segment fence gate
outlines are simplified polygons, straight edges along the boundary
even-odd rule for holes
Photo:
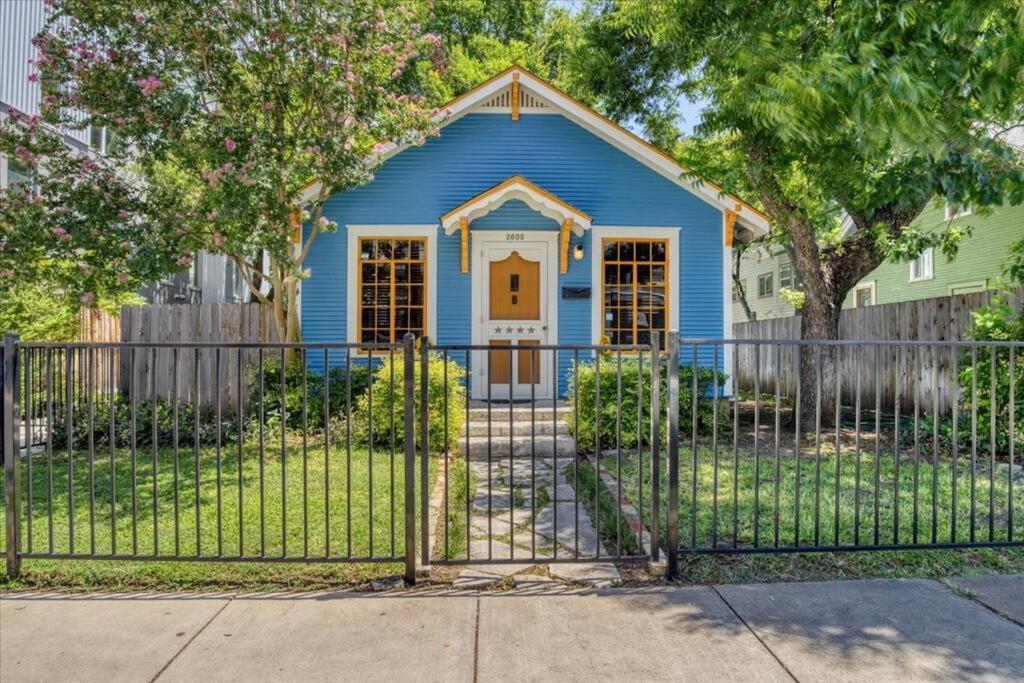
[[[434,489],[422,491],[421,560],[424,564],[525,564],[571,562],[643,562],[657,555],[638,511],[648,505],[652,512],[659,508],[659,441],[650,437],[660,433],[660,386],[649,381],[652,366],[657,377],[660,358],[656,347],[540,344],[432,345],[425,343],[420,346],[419,400],[420,446],[423,451],[421,481],[427,486],[429,453],[441,453]],[[510,381],[527,388],[525,400],[503,391],[499,399],[492,387],[507,387]],[[465,396],[455,388],[473,386],[478,393]],[[440,411],[436,400],[429,402],[427,397],[441,395]],[[542,378],[540,366],[553,369]]]

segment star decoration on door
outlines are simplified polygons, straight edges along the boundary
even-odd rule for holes
[[[510,334],[513,332],[513,328],[510,326],[509,325],[506,329],[506,333]]]
[[[531,326],[526,330],[531,334],[533,334],[535,330],[535,327]]]
[[[524,327],[521,326],[517,328],[517,332],[521,335],[524,331]]]
[[[495,328],[495,332],[496,334],[500,334],[502,331],[502,330],[501,326],[496,326]]]

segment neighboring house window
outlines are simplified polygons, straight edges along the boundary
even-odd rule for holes
[[[966,216],[971,215],[972,211],[972,207],[969,205],[958,205],[947,202],[945,206],[945,219],[947,221]]]
[[[390,343],[401,341],[406,333],[411,332],[418,337],[426,334],[426,280],[427,246],[425,238],[401,239],[377,238],[359,238],[359,296],[358,301],[359,341],[365,343]]]
[[[117,150],[118,138],[115,132],[106,126],[89,126],[89,144],[92,149],[102,154],[112,154]]]
[[[241,302],[244,294],[244,281],[240,270],[238,266],[232,259],[225,257],[225,301]]]
[[[21,186],[26,186],[32,183],[31,169],[16,160],[9,157],[5,159],[6,163],[6,175],[4,187],[12,189]]]
[[[773,273],[765,273],[758,276],[758,298],[766,298],[772,296],[774,291],[773,277]]]
[[[917,258],[910,262],[910,273],[909,278],[911,282],[930,279],[934,276],[933,267],[933,249],[930,247],[923,250]]]
[[[861,308],[875,304],[875,283],[871,282],[857,285],[854,290],[854,297],[853,304],[855,308]]]
[[[799,289],[799,281],[792,263],[788,262],[780,264],[780,288]]]
[[[659,340],[663,342],[668,320],[668,239],[643,239],[633,240],[605,239],[602,243],[603,251],[604,333],[612,344],[651,344],[652,334],[659,334]]]

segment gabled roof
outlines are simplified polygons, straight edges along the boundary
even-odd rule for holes
[[[476,109],[493,105],[495,98],[518,81],[519,92],[526,92],[533,102],[564,116],[693,194],[726,213],[736,212],[738,223],[758,237],[769,229],[769,218],[754,207],[727,193],[720,187],[704,179],[691,178],[689,170],[682,166],[673,158],[623,127],[577,101],[545,80],[518,66],[513,66],[449,102],[436,116],[436,121],[443,127]],[[411,145],[387,143],[380,159],[385,160],[403,151]],[[303,189],[301,203],[310,202],[319,192],[320,186],[318,180]]]
[[[591,219],[589,215],[519,175],[514,175],[474,197],[448,212],[439,219],[447,234],[453,233],[459,226],[463,218],[470,222],[491,212],[510,200],[520,200],[536,211],[560,224],[570,221],[574,232],[578,235],[582,235],[584,230],[590,228]]]

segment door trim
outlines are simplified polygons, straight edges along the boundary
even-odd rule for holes
[[[511,230],[470,230],[471,268],[471,344],[476,345],[486,344],[482,331],[485,302],[483,301],[484,279],[490,272],[485,268],[484,249],[486,245],[507,245],[514,248],[516,242],[506,239],[506,233],[526,233],[526,242],[544,242],[547,247],[546,259],[547,263],[547,291],[540,294],[546,297],[547,319],[547,332],[541,344],[553,344],[558,342],[558,294],[559,284],[558,261],[558,231]],[[486,398],[486,385],[482,372],[485,367],[484,352],[473,353],[473,372],[470,385],[472,398]],[[544,397],[549,399],[550,387],[545,387]],[[551,371],[557,375],[558,368],[554,367]]]

